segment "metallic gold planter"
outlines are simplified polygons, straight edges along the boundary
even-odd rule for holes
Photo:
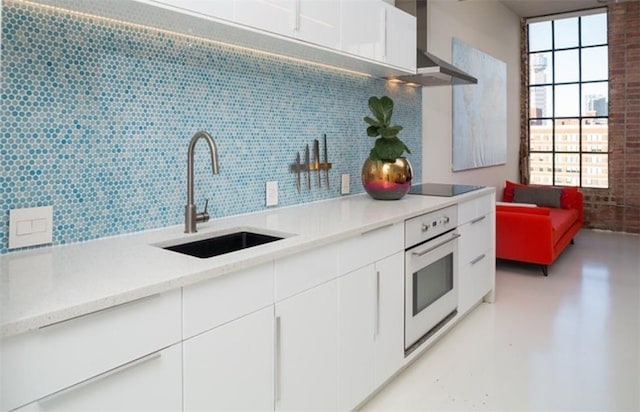
[[[362,182],[365,189],[368,194],[375,199],[382,200],[397,200],[403,197],[410,189],[413,173],[410,162],[401,156],[393,162],[375,161],[368,159],[365,162],[362,169]]]

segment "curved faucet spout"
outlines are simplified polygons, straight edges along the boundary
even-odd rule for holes
[[[198,131],[192,138],[189,144],[188,150],[187,169],[187,204],[185,207],[185,233],[193,233],[197,232],[196,227],[196,222],[205,222],[209,220],[206,205],[204,212],[197,213],[194,198],[194,151],[196,143],[200,138],[204,138],[208,145],[210,150],[211,158],[212,170],[215,175],[219,173],[217,146],[213,138],[206,131]]]

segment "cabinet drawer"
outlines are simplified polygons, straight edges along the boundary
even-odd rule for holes
[[[342,275],[364,266],[371,264],[376,261],[384,258],[404,249],[404,223],[398,223],[369,231],[355,237],[346,240],[339,243],[338,248],[338,273]]]
[[[493,193],[458,204],[458,225],[460,226],[475,219],[480,216],[485,215],[495,210],[495,199]]]
[[[100,374],[106,371],[181,341],[180,315],[181,311],[180,290],[128,303],[42,328],[40,330],[11,337],[2,341],[0,353],[2,361],[1,398],[1,411],[13,409]]]
[[[181,365],[182,357],[181,344],[177,344],[137,361],[124,366],[116,371],[103,374],[90,381],[79,384],[45,399],[30,404],[17,410],[21,412],[82,412],[99,410],[104,411],[134,411],[138,412],[147,411],[161,411],[174,412],[182,409],[182,392]]]
[[[481,300],[486,294],[494,288],[495,258],[494,248],[492,248],[479,255],[470,262],[465,265],[461,265],[459,276],[459,307],[458,309],[460,313],[465,313]]]
[[[183,288],[183,338],[185,339],[270,305],[274,303],[274,286],[273,263],[269,263],[245,270],[225,275],[203,282]]]
[[[275,301],[277,302],[321,284],[327,281],[337,277],[337,248],[335,244],[328,246],[324,246],[316,250],[305,252],[286,258],[275,261]]]
[[[467,264],[484,252],[494,247],[493,232],[495,213],[490,213],[479,217],[464,225],[459,227],[460,239],[458,243],[459,247],[460,261],[462,265]]]

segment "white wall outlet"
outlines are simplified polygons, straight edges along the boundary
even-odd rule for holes
[[[9,249],[52,243],[53,210],[52,206],[39,207],[18,209],[10,209],[9,234]]]
[[[267,207],[272,206],[276,206],[278,203],[278,182],[276,181],[272,181],[270,182],[266,182],[266,205]]]
[[[341,194],[345,195],[350,193],[350,175],[348,174],[342,174],[341,177]]]

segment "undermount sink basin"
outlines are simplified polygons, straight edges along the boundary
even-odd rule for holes
[[[231,233],[170,246],[164,246],[163,249],[172,251],[200,258],[207,258],[241,250],[283,239],[281,237],[245,231]]]

